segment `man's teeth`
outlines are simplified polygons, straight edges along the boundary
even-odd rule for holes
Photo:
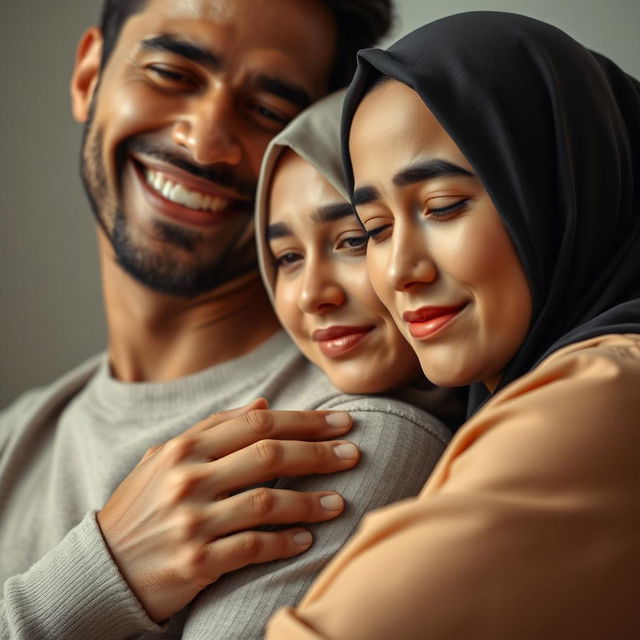
[[[221,211],[227,208],[232,201],[226,198],[208,195],[201,192],[188,190],[180,184],[172,181],[159,172],[147,168],[145,171],[145,177],[148,184],[165,198],[188,208],[198,210],[209,210],[215,212]]]

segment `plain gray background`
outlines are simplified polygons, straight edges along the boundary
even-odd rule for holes
[[[0,129],[2,145],[0,160],[0,301],[0,407],[24,389],[48,382],[105,346],[106,334],[102,308],[94,226],[78,177],[78,159],[81,129],[72,119],[69,111],[68,82],[76,43],[84,28],[97,21],[101,0],[4,0],[0,23]],[[521,13],[553,23],[593,49],[606,54],[632,75],[640,76],[640,0],[445,0],[398,0],[398,22],[393,39],[426,22],[450,14],[468,10],[491,9]]]

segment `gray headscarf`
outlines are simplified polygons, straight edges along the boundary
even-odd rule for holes
[[[268,206],[270,188],[278,158],[289,148],[318,170],[345,200],[349,201],[348,193],[344,182],[340,146],[340,118],[345,91],[341,90],[328,96],[317,102],[295,119],[271,141],[263,158],[256,196],[256,211],[255,222],[258,262],[265,286],[272,302],[276,275],[266,238],[266,231],[269,213]]]

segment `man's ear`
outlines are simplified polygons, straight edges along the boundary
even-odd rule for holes
[[[94,93],[99,80],[103,41],[103,37],[98,27],[92,27],[84,33],[77,47],[74,69],[71,80],[71,99],[73,116],[79,122],[86,122],[88,117]]]

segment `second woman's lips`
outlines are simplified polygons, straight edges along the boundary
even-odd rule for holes
[[[335,326],[328,328],[314,331],[312,335],[312,339],[317,342],[322,353],[326,356],[332,358],[342,357],[360,344],[374,327],[372,326]]]
[[[423,307],[416,310],[403,313],[402,317],[408,324],[409,331],[414,338],[421,339],[425,339],[437,333],[459,314],[466,305],[464,304],[459,306]]]

